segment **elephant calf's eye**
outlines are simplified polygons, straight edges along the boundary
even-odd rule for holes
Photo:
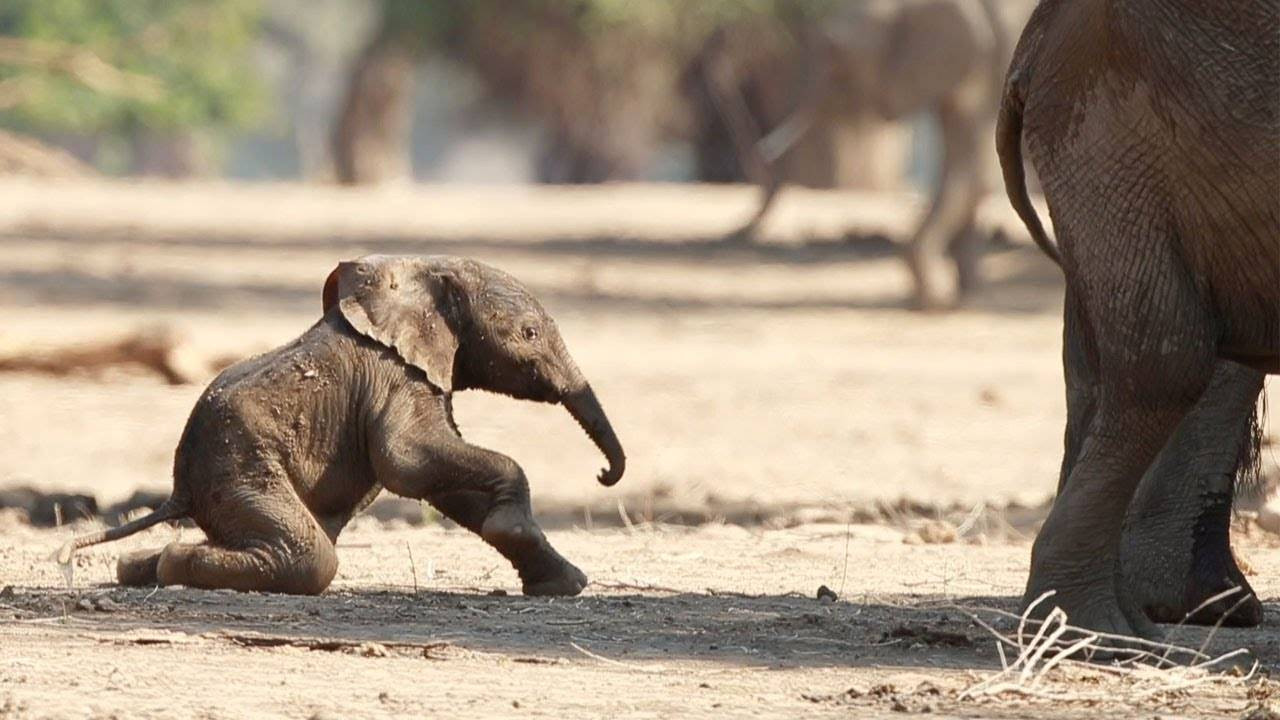
[[[538,329],[532,326],[527,326],[522,329],[522,333],[525,340],[530,341],[535,341],[538,337]]]

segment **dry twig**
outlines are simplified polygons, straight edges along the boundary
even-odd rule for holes
[[[1137,703],[1157,696],[1183,693],[1190,689],[1210,685],[1242,685],[1253,677],[1259,667],[1255,661],[1247,674],[1236,676],[1214,671],[1214,667],[1248,653],[1242,648],[1212,658],[1204,652],[1208,640],[1198,649],[1086,630],[1069,624],[1066,613],[1056,607],[1042,620],[1030,619],[1035,608],[1052,596],[1051,592],[1038,597],[1020,616],[993,608],[952,607],[966,615],[995,638],[1002,667],[1000,671],[964,690],[959,697],[966,699],[1011,695],[1057,701],[1101,702],[1127,698]],[[1058,688],[1049,683],[1054,671],[1063,666],[1104,672],[1120,680],[1120,687],[1111,686],[1094,693],[1082,692],[1078,684]],[[1019,621],[1015,635],[1004,634],[979,616],[980,611]],[[1080,661],[1097,658],[1101,653],[1125,657],[1108,666]],[[1191,664],[1179,664],[1168,659],[1173,654],[1192,659]],[[1006,648],[1017,652],[1011,663]],[[1028,636],[1028,626],[1036,627],[1035,633]]]
[[[667,671],[663,666],[646,666],[622,662],[608,658],[590,651],[571,641],[569,645],[579,652],[588,657],[612,666],[624,668],[628,670],[647,673],[663,673]]]
[[[145,101],[156,101],[163,96],[163,85],[152,77],[124,71],[106,62],[89,50],[75,45],[53,41],[14,37],[0,37],[0,64],[39,69],[60,73],[97,92]]]

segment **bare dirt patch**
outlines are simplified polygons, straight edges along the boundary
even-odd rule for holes
[[[490,550],[466,532],[430,527],[397,530],[364,520],[339,541],[340,577],[325,595],[305,598],[170,588],[124,589],[108,585],[116,552],[171,541],[175,531],[164,529],[80,555],[71,590],[46,557],[70,531],[17,529],[0,536],[0,559],[9,589],[0,592],[0,642],[12,650],[0,661],[0,706],[25,708],[16,717],[71,717],[114,712],[132,717],[247,716],[390,717],[432,709],[466,717],[525,714],[571,717],[632,716],[875,716],[906,712],[951,717],[1086,717],[1091,716],[1238,717],[1273,692],[1268,680],[1222,681],[1188,690],[1141,685],[1102,670],[1066,666],[1048,674],[1048,690],[1079,690],[1079,703],[1014,692],[969,698],[963,693],[1001,670],[992,636],[953,606],[1014,610],[1026,563],[1026,545],[910,545],[880,526],[850,526],[847,561],[843,526],[815,526],[755,531],[733,526],[552,532],[552,541],[593,577],[584,597],[550,600],[521,597],[514,573]],[[1248,644],[1265,664],[1280,660],[1276,620],[1260,631],[1221,631],[1209,645],[1212,653]],[[1275,560],[1269,555],[1258,584],[1265,597],[1274,595]],[[1207,633],[1187,628],[1178,642],[1197,646]],[[824,583],[840,595],[836,600],[815,597]]]

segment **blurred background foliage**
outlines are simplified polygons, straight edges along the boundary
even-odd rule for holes
[[[699,88],[696,61],[711,34],[727,26],[754,26],[756,66],[768,67],[773,85],[794,85],[796,29],[839,4],[839,0],[106,0],[7,0],[0,4],[0,127],[69,153],[102,172],[166,176],[219,175],[240,178],[296,178],[370,184],[407,180],[594,182],[614,180],[742,180],[732,157],[708,126],[710,109]]]
[[[16,130],[44,134],[103,136],[117,141],[190,134],[193,130],[246,128],[263,116],[263,88],[256,82],[251,52],[260,24],[259,0],[8,0],[0,5],[0,38],[10,40],[0,57],[0,122]]]

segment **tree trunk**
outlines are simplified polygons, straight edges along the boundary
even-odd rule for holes
[[[357,60],[350,77],[332,140],[335,175],[339,183],[351,185],[377,184],[411,178],[410,143],[412,96],[416,59],[411,48],[397,36],[396,29],[388,27],[385,20]]]
[[[179,131],[165,133],[144,130],[137,133],[132,139],[132,170],[134,174],[178,179],[212,175],[213,170],[208,157],[197,138],[190,133]]]

